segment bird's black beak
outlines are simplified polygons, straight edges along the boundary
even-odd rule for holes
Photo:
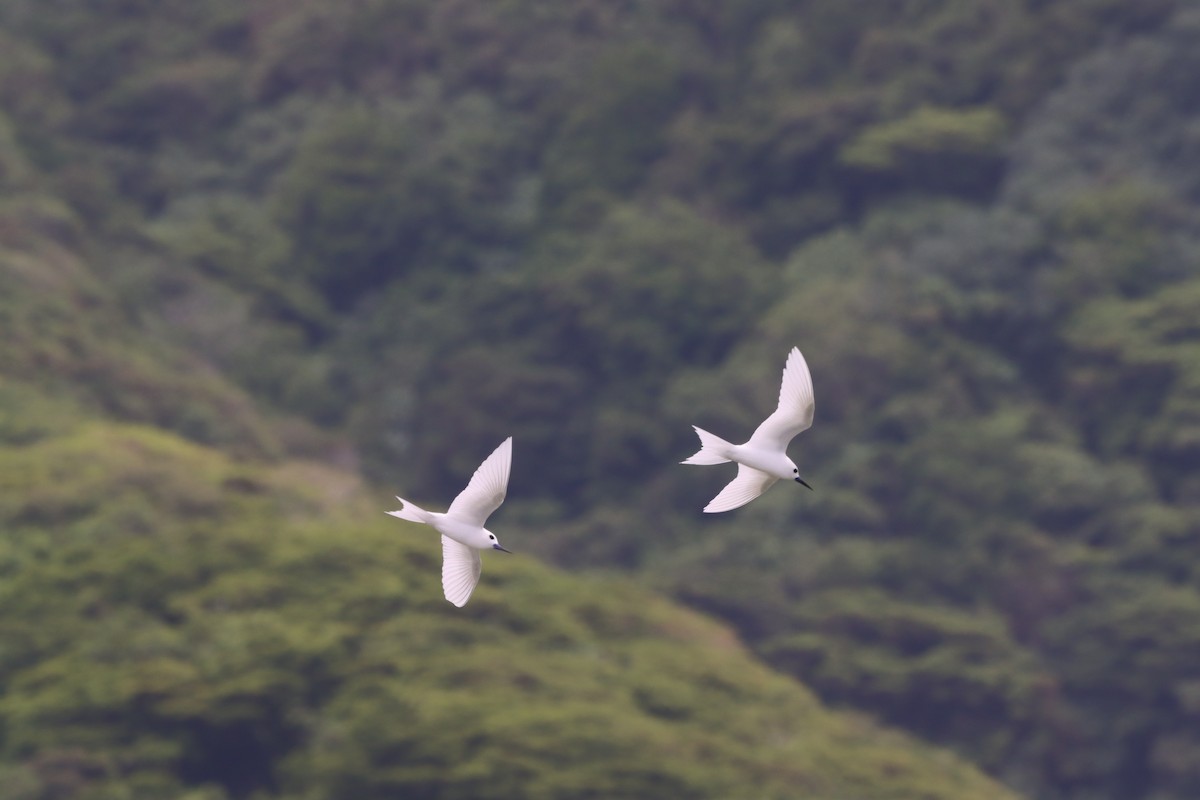
[[[812,490],[812,488],[805,480],[800,477],[796,477],[795,480],[798,483]]]
[[[508,550],[500,545],[498,544],[494,544],[493,549],[512,554],[512,551]]]

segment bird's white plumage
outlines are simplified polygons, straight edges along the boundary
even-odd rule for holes
[[[445,597],[449,602],[458,607],[464,606],[478,583],[480,578],[482,565],[478,550],[456,541],[443,534],[441,538],[443,547],[442,581]]]
[[[703,509],[709,513],[728,511],[749,503],[781,479],[794,480],[811,489],[786,451],[792,438],[812,426],[815,409],[813,385],[806,361],[797,347],[790,351],[783,371],[777,407],[757,428],[744,444],[734,444],[693,425],[701,444],[701,449],[681,463],[709,466],[731,460],[739,465],[738,475]]]
[[[466,487],[458,495],[445,513],[429,512],[400,497],[402,508],[386,513],[408,521],[430,525],[441,534],[443,549],[442,582],[446,600],[459,607],[465,605],[479,581],[482,567],[479,551],[485,549],[508,551],[499,544],[496,536],[484,527],[488,517],[500,506],[506,495],[512,456],[512,440],[510,436],[496,448],[476,470]]]
[[[682,462],[683,464],[702,465],[712,465],[726,463],[731,460],[722,451],[727,447],[728,443],[705,430],[693,425],[694,430],[701,441],[702,445],[701,450]]]
[[[774,476],[740,463],[737,475],[703,510],[707,513],[718,513],[738,508],[755,499],[778,480]]]
[[[505,498],[511,465],[512,447],[512,438],[509,437],[497,447],[489,457],[478,467],[468,484],[454,500],[446,513],[466,523],[480,527],[484,526],[488,517],[499,507]]]
[[[798,348],[793,347],[789,354],[783,373],[777,409],[757,427],[747,444],[756,447],[785,449],[793,437],[812,426],[815,410],[814,391],[810,373],[806,361]]]

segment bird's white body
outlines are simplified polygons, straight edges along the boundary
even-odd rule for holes
[[[701,450],[681,463],[700,465],[718,464],[732,461],[739,464],[738,475],[703,510],[709,514],[735,509],[750,502],[779,480],[794,480],[806,486],[795,464],[786,454],[786,448],[794,436],[810,427],[816,410],[811,377],[807,364],[798,348],[793,348],[785,365],[777,408],[755,431],[749,440],[742,444],[733,444],[693,425],[702,443]]]
[[[480,550],[493,549],[509,552],[500,545],[496,536],[484,526],[487,519],[505,499],[511,463],[512,440],[509,436],[477,469],[466,488],[458,495],[445,513],[427,511],[398,496],[403,508],[386,513],[406,520],[429,525],[441,534],[443,547],[443,589],[447,600],[459,607],[465,605],[479,580],[481,572]]]
[[[469,523],[443,513],[430,512],[428,524],[443,535],[448,537],[461,544],[477,549],[491,549],[496,542],[495,535],[485,528],[475,526]]]
[[[777,480],[784,479],[790,480],[795,478],[797,466],[784,452],[762,447],[755,447],[751,441],[740,445],[730,444],[723,449],[727,454],[727,460],[755,469],[773,477]]]

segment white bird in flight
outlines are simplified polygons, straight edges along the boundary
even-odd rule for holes
[[[799,349],[793,347],[789,354],[783,373],[778,405],[775,411],[761,423],[747,442],[738,446],[693,425],[702,445],[699,451],[681,463],[697,465],[712,465],[731,461],[739,464],[737,476],[703,509],[708,513],[724,512],[741,507],[756,498],[780,479],[792,479],[811,490],[811,486],[801,477],[795,463],[786,455],[786,449],[792,438],[812,425],[815,408],[814,392],[809,369]]]
[[[402,509],[385,512],[401,519],[430,525],[441,534],[443,549],[442,583],[446,599],[457,607],[465,605],[479,581],[481,572],[480,550],[492,549],[511,553],[499,543],[496,536],[484,527],[487,519],[505,499],[511,464],[512,436],[501,443],[477,469],[465,489],[460,492],[445,513],[429,512],[400,497]]]

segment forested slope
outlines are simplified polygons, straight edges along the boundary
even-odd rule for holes
[[[505,544],[573,569],[615,570],[724,619],[756,653],[832,702],[855,707],[959,752],[1033,798],[1185,798],[1198,780],[1197,678],[1200,673],[1200,244],[1197,240],[1199,15],[1184,3],[1111,0],[743,3],[323,2],[128,2],[97,12],[66,1],[0,3],[0,170],[7,269],[25,292],[3,296],[4,372],[22,383],[5,394],[12,442],[34,439],[78,413],[142,423],[255,463],[323,462],[351,472],[415,498],[450,498],[483,454],[510,433],[518,449],[504,521]],[[698,513],[730,472],[677,466],[695,447],[691,423],[737,439],[773,407],[782,360],[793,344],[804,349],[817,387],[817,423],[792,450],[815,493],[779,486],[747,508],[715,519]]]
[[[441,599],[438,544],[426,529],[377,520],[352,477],[308,463],[248,464],[155,429],[73,418],[74,430],[1,447],[3,549],[0,562],[1,785],[7,798],[395,798],[773,797],[990,798],[1009,796],[965,762],[851,716],[827,711],[803,688],[753,660],[730,631],[624,581],[572,578],[525,559],[488,559],[486,580],[463,612]]]
[[[383,517],[383,494],[365,486],[344,441],[298,418],[264,411],[204,358],[162,338],[136,320],[135,296],[103,279],[105,237],[43,191],[30,168],[31,183],[6,190],[0,232],[3,350],[0,380],[0,796],[14,800],[136,800],[179,796],[191,800],[376,798],[805,797],[894,799],[1015,797],[961,758],[858,716],[826,709],[808,690],[753,658],[731,628],[684,609],[628,579],[573,576],[521,556],[488,558],[485,580],[465,610],[442,599],[439,543],[430,529]]]

